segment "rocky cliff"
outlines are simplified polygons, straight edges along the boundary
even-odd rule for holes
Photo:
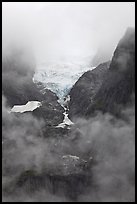
[[[100,87],[107,71],[109,66],[109,62],[108,62],[101,64],[96,68],[92,70],[85,72],[79,79],[75,84],[71,90],[69,94],[70,94],[69,112],[69,116],[72,120],[73,117],[79,117],[84,116],[88,109],[88,108],[92,102],[93,99]]]
[[[83,74],[80,78],[75,84],[70,92],[69,115],[70,118],[79,117],[89,117],[93,115],[96,111],[109,112],[116,116],[120,115],[120,111],[123,106],[127,105],[132,102],[132,96],[134,95],[135,87],[135,30],[131,28],[128,28],[124,36],[120,41],[117,46],[109,66],[109,62],[101,64],[94,69]]]
[[[132,96],[134,95],[135,87],[135,33],[134,29],[130,28],[128,28],[124,36],[120,41],[114,53],[109,69],[103,82],[100,88],[94,98],[86,113],[86,115],[91,116],[94,111],[99,110],[105,113],[105,112],[109,112],[119,117],[121,109],[122,108],[132,102]]]

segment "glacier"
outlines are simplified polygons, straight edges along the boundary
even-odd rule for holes
[[[41,83],[43,88],[41,90],[44,95],[44,89],[48,89],[55,93],[59,99],[58,100],[58,101],[64,109],[64,114],[63,112],[64,117],[63,122],[57,125],[56,128],[63,128],[67,127],[67,129],[74,124],[69,118],[68,115],[68,102],[70,101],[70,97],[69,92],[70,90],[79,78],[81,76],[87,71],[95,68],[90,65],[90,63],[86,63],[81,61],[65,62],[63,61],[61,62],[53,62],[55,63],[44,62],[37,65],[37,68],[33,78],[34,83],[38,84],[39,82]]]
[[[90,65],[86,63],[82,63],[80,64],[76,62],[62,62],[52,63],[48,63],[44,62],[39,64],[38,63],[36,71],[34,75],[33,80],[35,83],[39,83],[38,82],[42,83],[44,87],[43,92],[44,94],[44,89],[48,89],[55,93],[58,96],[60,105],[61,104],[64,104],[64,97],[66,97],[72,87],[83,73],[89,70],[91,70],[95,68],[96,67],[91,67]]]

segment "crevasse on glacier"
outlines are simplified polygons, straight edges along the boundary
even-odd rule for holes
[[[37,66],[37,70],[34,75],[34,79],[33,77],[34,82],[41,82],[46,90],[47,89],[48,89],[55,93],[59,97],[59,101],[61,104],[61,106],[64,102],[64,97],[67,96],[67,95],[72,87],[81,75],[85,72],[89,70],[91,70],[95,67],[92,67],[88,64],[69,63],[56,63],[52,64],[42,63]]]

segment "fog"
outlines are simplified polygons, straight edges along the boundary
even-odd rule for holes
[[[24,100],[22,96],[27,95],[26,91],[32,90],[33,95],[37,94],[32,82],[32,76],[38,63],[44,62],[50,60],[64,61],[77,60],[83,58],[86,60],[91,59],[99,52],[104,52],[108,58],[112,55],[115,48],[129,26],[134,26],[135,22],[134,2],[106,2],[102,3],[66,2],[50,2],[6,3],[2,3],[2,43],[3,65],[2,75],[3,91],[7,91],[2,98],[2,139],[3,143],[2,148],[3,153],[2,158],[2,180],[3,202],[9,201],[14,202],[18,201],[25,202],[69,201],[112,202],[134,202],[135,192],[135,116],[134,97],[133,104],[122,109],[123,115],[126,120],[119,119],[107,113],[103,114],[99,112],[96,116],[89,119],[84,119],[76,118],[74,125],[66,137],[51,137],[47,137],[48,133],[45,131],[46,121],[36,118],[33,114],[29,113],[20,114],[16,113],[9,113],[12,104],[8,104],[10,99],[14,104],[14,98],[18,97]],[[77,171],[81,171],[81,166],[73,169],[73,162],[67,166],[67,176],[64,172],[65,160],[62,159],[64,155],[72,155],[85,160],[88,164],[91,157],[93,162],[88,169],[88,178],[93,177],[92,181],[89,186],[87,180],[82,183],[74,179],[77,175]],[[31,172],[21,187],[18,182],[21,181],[26,171]],[[49,183],[45,174],[50,174],[55,175],[55,181],[51,180]],[[28,84],[29,88],[29,81],[31,86],[30,89],[24,89],[24,85]],[[56,174],[63,177],[62,181],[56,179]],[[125,58],[121,58],[117,63],[125,62]],[[69,195],[75,193],[75,199]],[[64,179],[68,177],[69,183]],[[76,190],[82,188],[81,192]],[[86,174],[84,170],[83,178]],[[47,183],[43,183],[44,178]],[[85,187],[83,183],[87,183]],[[71,170],[74,173],[70,174]]]
[[[59,174],[63,175],[64,161],[60,158],[67,153],[81,157],[84,155],[90,155],[93,159],[92,168],[89,170],[93,177],[91,185],[88,185],[83,188],[83,193],[77,195],[77,201],[108,202],[134,202],[135,192],[135,143],[135,111],[134,106],[124,109],[123,112],[124,116],[128,118],[128,122],[118,119],[117,120],[112,116],[108,114],[103,115],[99,113],[94,117],[88,120],[80,119],[77,118],[75,125],[78,128],[73,130],[68,138],[63,138],[59,140],[55,138],[46,138],[43,134],[42,130],[44,126],[44,121],[40,121],[28,114],[24,115],[16,115],[7,113],[9,109],[6,104],[6,100],[4,96],[2,102],[3,106],[2,110],[3,132],[3,161],[2,165],[3,179],[2,177],[3,185],[3,201],[17,202],[18,201],[25,202],[30,201],[28,202],[65,201],[72,201],[69,197],[64,194],[64,189],[68,189],[64,180],[63,189],[62,189],[60,184],[56,190],[61,192],[61,194],[55,194],[50,191],[50,185],[52,185],[52,181],[48,184],[43,186],[42,181],[40,183],[36,184],[32,182],[24,180],[24,185],[21,187],[16,183],[18,180],[21,173],[26,170],[30,170],[34,171],[39,175],[46,171],[46,173],[54,172],[56,174],[59,168]],[[79,138],[75,143],[73,140],[77,134],[78,129],[80,133]],[[80,187],[73,184],[71,191],[75,190]],[[73,165],[69,166],[67,171],[73,171]],[[35,192],[31,193],[29,189],[35,187]],[[63,166],[61,170],[59,166]]]
[[[62,2],[2,2],[2,43],[3,51],[8,45],[25,46],[31,50],[36,58],[37,63],[48,60],[60,60],[64,59],[68,62],[73,55],[74,60],[77,58],[85,58],[90,57],[90,60],[100,50],[107,54],[110,58],[119,40],[123,35],[127,27],[132,26],[134,27],[135,21],[135,2]]]

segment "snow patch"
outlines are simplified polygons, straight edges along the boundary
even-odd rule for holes
[[[66,109],[67,110],[64,106],[65,112],[62,114],[64,115],[64,119],[63,122],[56,126],[56,128],[65,128],[67,124],[68,127],[69,126],[74,124],[68,117],[68,113],[66,113]]]
[[[17,112],[22,113],[30,111],[33,111],[34,110],[42,105],[41,102],[37,101],[30,101],[28,102],[24,105],[17,105],[13,106],[13,107],[10,112],[14,112],[19,113]]]
[[[63,159],[67,159],[70,158],[75,160],[79,160],[79,157],[71,155],[66,155],[62,156]]]

